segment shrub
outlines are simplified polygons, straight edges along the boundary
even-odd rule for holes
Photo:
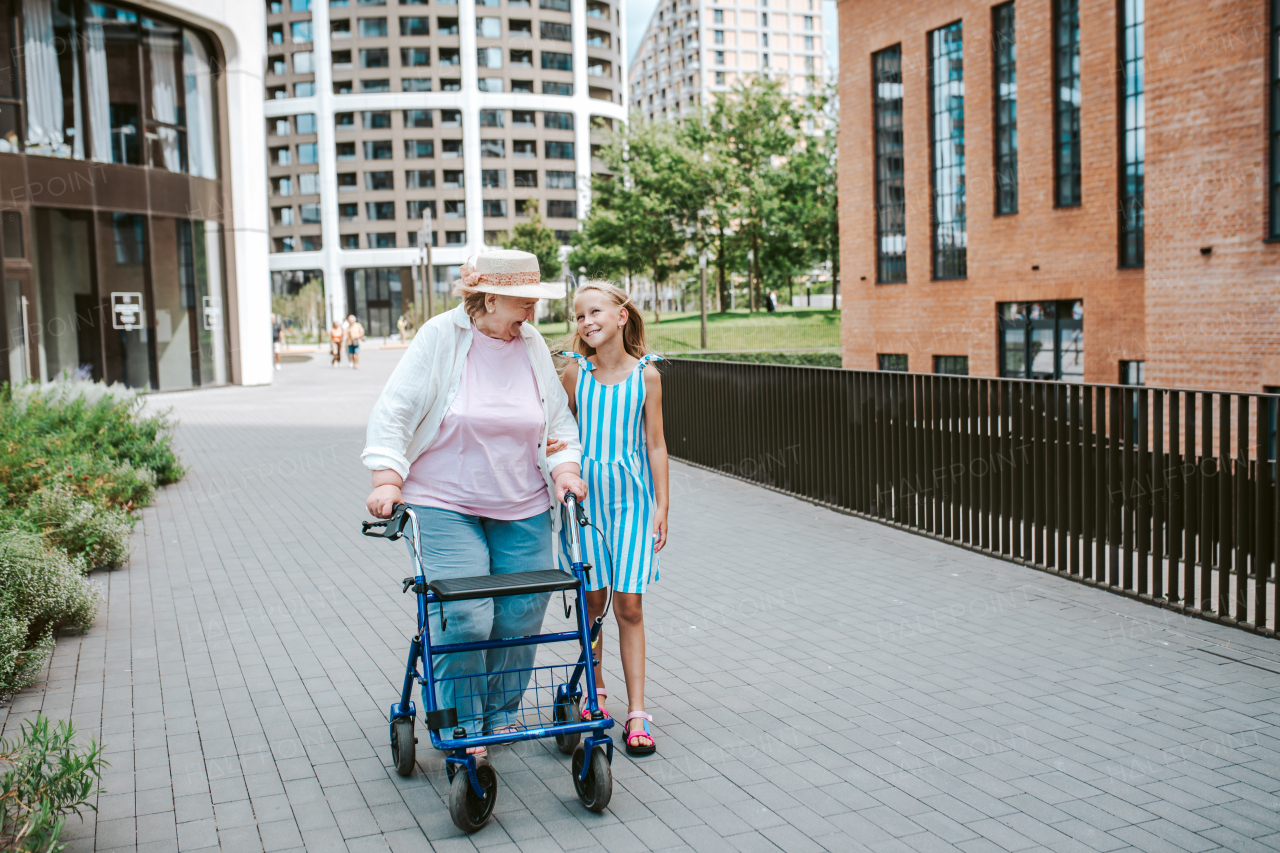
[[[837,352],[752,352],[726,353],[704,353],[673,356],[680,358],[728,361],[734,362],[831,367],[842,367],[841,354]]]
[[[96,614],[101,588],[84,578],[81,564],[59,549],[48,549],[39,535],[13,530],[0,530],[0,644],[0,698],[6,698],[31,681],[44,663],[56,631],[64,627],[88,628]]]
[[[83,748],[75,744],[76,730],[70,722],[60,721],[51,729],[49,720],[38,713],[35,720],[22,723],[20,738],[0,740],[0,762],[10,767],[0,781],[0,849],[36,853],[61,850],[65,846],[57,842],[69,815],[87,808],[97,810],[88,800],[99,792],[102,770],[108,764],[102,756],[102,747],[92,740]]]
[[[66,482],[54,482],[35,493],[27,504],[25,519],[42,533],[48,545],[65,550],[72,558],[81,559],[88,569],[120,565],[129,554],[128,539],[136,520],[125,511],[79,498]],[[127,463],[121,467],[134,477],[137,473]]]

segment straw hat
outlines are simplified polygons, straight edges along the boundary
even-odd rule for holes
[[[474,256],[461,266],[461,279],[454,282],[453,294],[462,295],[477,292],[491,293],[522,298],[564,298],[566,286],[560,282],[542,282],[537,257],[531,253],[515,250],[497,250]]]

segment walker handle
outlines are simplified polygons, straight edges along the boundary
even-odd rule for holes
[[[573,517],[581,527],[589,526],[590,522],[586,514],[585,508],[571,491],[566,491],[564,501],[565,505],[569,508]]]
[[[371,537],[384,538],[394,541],[401,537],[405,523],[408,517],[405,512],[407,505],[403,503],[397,503],[394,507],[392,515],[388,519],[376,521],[361,521],[362,534]]]

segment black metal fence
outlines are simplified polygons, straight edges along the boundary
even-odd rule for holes
[[[1280,495],[1275,464],[1278,396],[670,359],[664,363],[664,418],[670,455],[846,511],[1186,612],[1275,636],[1280,610],[1275,581],[1280,550]]]

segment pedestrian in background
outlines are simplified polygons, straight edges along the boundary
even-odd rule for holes
[[[359,369],[359,352],[360,346],[365,336],[365,331],[355,315],[350,315],[345,333],[348,354],[353,369]]]
[[[408,323],[404,315],[402,313],[397,320],[397,326],[399,335],[398,340],[400,344],[404,344],[406,341],[406,331]]]
[[[283,330],[276,314],[272,312],[271,317],[273,348],[274,368],[277,371],[281,370],[281,360],[282,340]]]
[[[342,327],[338,320],[334,319],[330,330],[331,346],[330,344],[331,364],[332,368],[336,368],[340,366],[342,344],[344,336],[344,332]]]

